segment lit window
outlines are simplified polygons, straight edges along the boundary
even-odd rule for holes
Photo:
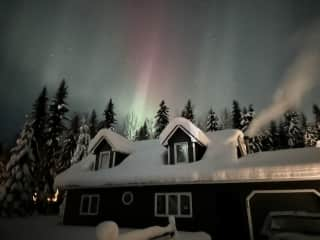
[[[83,195],[81,196],[80,209],[80,215],[97,215],[99,210],[99,202],[100,198],[99,195]]]
[[[191,193],[156,193],[155,196],[155,216],[160,217],[174,216],[177,217],[192,217],[192,200]]]
[[[104,152],[100,152],[99,159],[99,163],[98,168],[106,168],[113,167],[112,164],[110,157],[110,151],[102,151]]]
[[[187,163],[189,162],[188,147],[188,143],[186,142],[176,142],[178,143],[174,143],[174,154],[175,162],[176,164],[183,163]]]

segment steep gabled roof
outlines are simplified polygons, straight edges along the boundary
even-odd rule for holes
[[[168,141],[173,134],[179,129],[183,130],[184,132],[190,136],[193,141],[196,141],[205,146],[207,146],[210,141],[208,137],[204,134],[202,130],[201,130],[197,127],[190,121],[189,120],[182,117],[178,117],[170,121],[170,122],[162,132],[159,137],[160,143],[165,146],[168,145]]]
[[[113,151],[115,151],[129,154],[133,151],[132,142],[131,142],[122,136],[117,133],[105,128],[102,128],[91,141],[89,145],[89,152],[92,153],[95,149],[102,141],[102,140],[106,140],[110,145],[111,146]]]

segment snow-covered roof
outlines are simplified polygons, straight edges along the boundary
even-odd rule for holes
[[[100,130],[99,131],[94,138],[90,141],[88,150],[89,152],[93,152],[94,150],[101,142],[104,139],[110,144],[114,152],[115,151],[130,154],[133,150],[132,146],[132,142],[131,142],[122,136],[115,132],[109,129],[104,128]]]
[[[190,121],[189,120],[182,117],[177,117],[169,122],[169,123],[161,133],[159,137],[160,142],[165,146],[168,144],[168,141],[175,131],[180,128],[184,131],[189,135],[191,135],[192,139],[192,140],[197,141],[202,144],[206,146],[207,146],[210,140],[208,138],[203,132]]]
[[[202,159],[196,162],[174,165],[165,165],[163,157],[167,153],[167,149],[156,140],[137,141],[133,143],[134,151],[117,167],[95,171],[90,170],[90,166],[94,161],[94,156],[90,155],[85,159],[75,164],[55,178],[55,186],[68,188],[73,187],[103,187],[138,185],[153,185],[176,184],[236,182],[265,181],[302,180],[320,179],[320,148],[307,148],[283,150],[268,152],[262,152],[245,156],[247,157],[238,158],[236,148],[238,136],[244,136],[240,130],[224,130],[223,131],[211,132],[207,134],[209,139],[207,149]]]

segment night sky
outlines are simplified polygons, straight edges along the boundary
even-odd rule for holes
[[[171,0],[147,1],[133,0],[129,1],[57,0],[21,1],[1,0],[0,5],[0,117],[0,142],[12,139],[24,122],[24,115],[31,111],[32,104],[44,85],[48,87],[50,97],[54,94],[62,78],[66,79],[69,89],[68,101],[72,112],[89,112],[95,107],[100,119],[108,98],[113,98],[119,117],[133,110],[141,119],[153,116],[161,99],[165,99],[171,110],[171,116],[179,115],[188,98],[194,102],[196,114],[205,114],[211,105],[218,113],[225,107],[231,108],[232,99],[237,99],[243,106],[253,103],[258,112],[269,104],[288,67],[299,51],[299,43],[296,36],[316,20],[320,12],[320,1],[281,1],[277,0],[227,1],[179,1]],[[318,85],[304,99],[302,106],[310,116],[312,103],[320,103],[320,90]]]

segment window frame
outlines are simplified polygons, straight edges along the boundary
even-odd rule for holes
[[[164,217],[173,216],[181,218],[192,218],[193,216],[192,197],[192,193],[190,192],[163,192],[159,193],[155,193],[154,208],[154,213],[155,217]],[[172,195],[177,196],[177,214],[169,214],[169,196]],[[181,196],[185,196],[189,199],[189,203],[190,209],[189,214],[182,214]],[[163,214],[159,214],[158,211],[158,196],[165,196],[165,204],[164,202],[165,208],[165,213]]]
[[[174,162],[175,166],[177,164],[181,164],[190,163],[189,154],[189,143],[186,141],[182,142],[175,142],[174,145]],[[178,160],[177,155],[178,157],[177,151],[177,147],[182,145],[186,145],[187,147],[187,158],[185,162],[180,162],[176,161]]]
[[[132,192],[131,191],[127,191],[122,194],[122,199],[121,199],[123,204],[127,206],[131,205],[132,204],[134,200],[134,196]],[[125,200],[126,196],[130,196],[130,197],[129,201],[127,201]]]
[[[98,215],[99,211],[100,201],[100,195],[98,194],[82,194],[81,196],[80,205],[80,209],[79,214],[82,216],[94,216]],[[91,211],[92,200],[93,198],[97,198],[97,202],[96,211],[94,212]],[[85,212],[83,209],[83,203],[85,198],[88,198],[88,210],[87,208]]]
[[[107,150],[109,151],[102,151],[99,153],[98,168],[99,169],[111,168],[114,167],[114,162],[112,158],[111,157],[111,151]],[[107,165],[103,167],[102,166],[102,162],[103,158],[101,158],[105,155],[106,155],[110,156],[108,158]]]

